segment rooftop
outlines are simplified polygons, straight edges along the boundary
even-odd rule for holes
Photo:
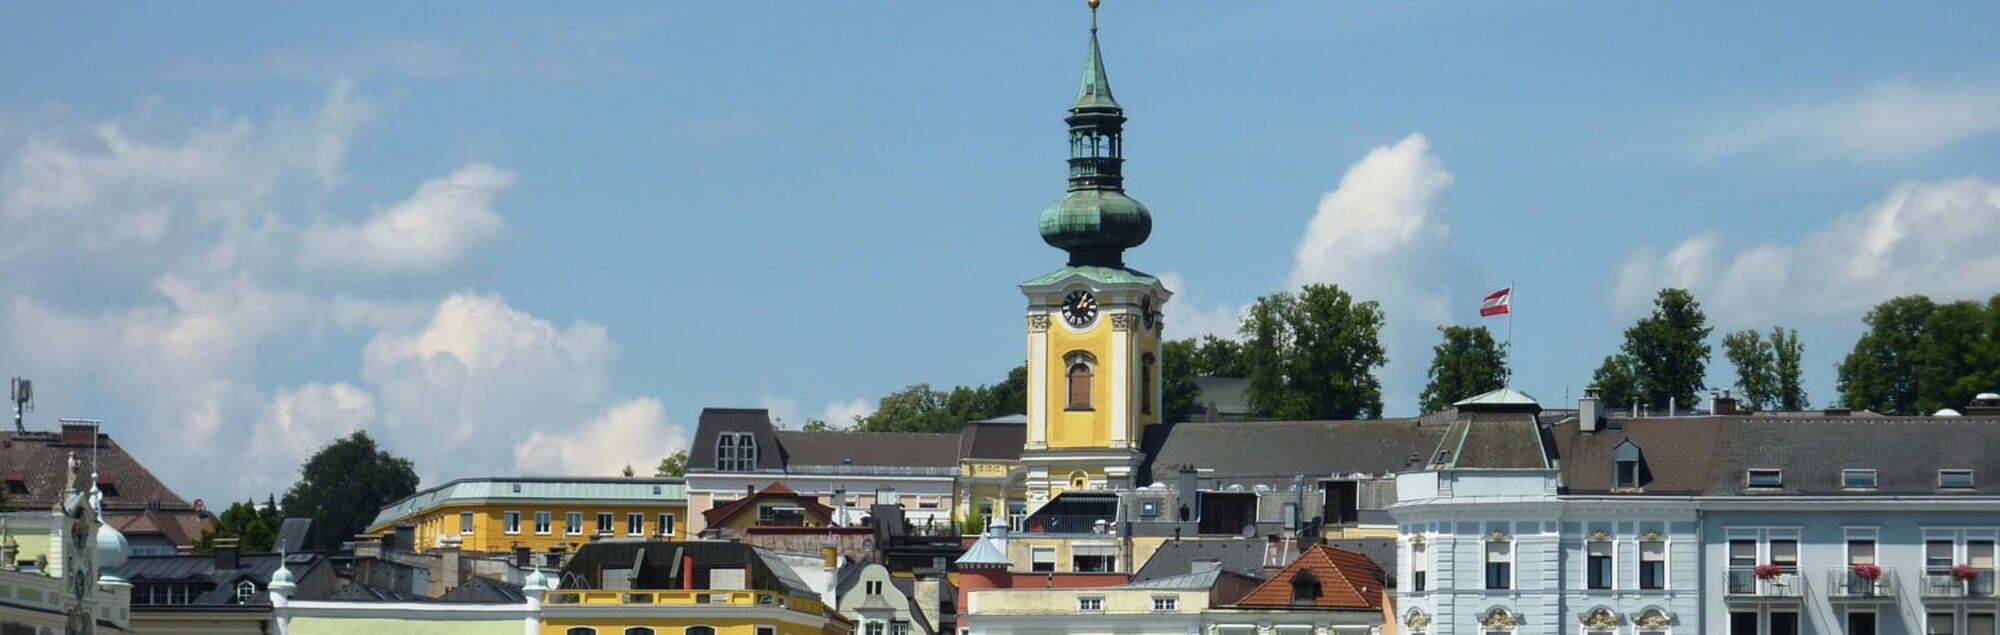
[[[685,482],[678,478],[620,477],[481,477],[454,480],[419,492],[382,508],[370,525],[370,529],[380,529],[393,522],[446,506],[476,504],[492,501],[570,503],[577,502],[632,504],[685,504],[687,499]]]

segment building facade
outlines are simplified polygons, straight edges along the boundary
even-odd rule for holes
[[[367,530],[369,534],[395,536],[404,527],[411,543],[401,548],[427,553],[448,546],[467,552],[492,553],[570,551],[594,541],[609,539],[672,539],[687,532],[687,496],[684,481],[675,478],[521,477],[462,478],[417,493],[381,509]]]

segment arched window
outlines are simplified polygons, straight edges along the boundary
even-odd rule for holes
[[[1083,490],[1088,488],[1089,482],[1088,474],[1080,471],[1072,472],[1070,479],[1070,488],[1073,490]]]
[[[1093,360],[1087,353],[1075,353],[1066,358],[1069,364],[1067,373],[1069,398],[1068,403],[1068,410],[1089,410],[1093,409],[1092,394],[1092,386],[1094,377]]]
[[[238,584],[236,588],[236,594],[238,602],[242,604],[247,604],[252,602],[256,593],[256,585],[251,581],[246,580]]]
[[[690,626],[685,628],[684,635],[715,635],[716,632],[714,628],[707,626]]]
[[[1321,593],[1321,584],[1308,572],[1302,571],[1293,578],[1291,583],[1293,588],[1292,605],[1313,605]]]
[[[624,630],[624,635],[657,635],[654,629],[647,627],[631,627]]]
[[[1155,358],[1153,354],[1149,353],[1142,356],[1141,379],[1141,399],[1140,410],[1142,414],[1152,414],[1154,397],[1154,372]]]
[[[573,627],[565,630],[565,635],[596,635],[596,629],[589,627]]]
[[[753,434],[745,432],[724,432],[719,435],[716,447],[716,466],[719,471],[752,471],[756,469],[757,457],[756,441]]]

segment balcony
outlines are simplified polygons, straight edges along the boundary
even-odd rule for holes
[[[1846,600],[1885,600],[1892,599],[1896,592],[1897,573],[1893,567],[1880,567],[1881,573],[1875,580],[1869,580],[1855,574],[1850,567],[1833,567],[1827,573],[1827,593],[1830,598]]]
[[[642,606],[697,606],[778,607],[816,614],[823,612],[824,606],[814,599],[767,592],[749,591],[722,591],[684,590],[664,591],[642,590],[562,590],[549,593],[545,602],[550,605]]]
[[[1803,593],[1804,582],[1803,577],[1795,571],[1786,571],[1769,580],[1761,580],[1756,577],[1754,567],[1731,567],[1725,573],[1725,587],[1727,595],[1733,599],[1756,598],[1791,599],[1800,597]]]
[[[1996,597],[1995,569],[1991,568],[1974,569],[1978,574],[1976,578],[1968,581],[1956,580],[1948,569],[1931,568],[1925,570],[1921,577],[1921,595],[1928,599],[1991,599]]]

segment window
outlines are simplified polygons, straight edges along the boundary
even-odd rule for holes
[[[911,629],[910,622],[898,620],[891,623],[891,635],[910,635]]]
[[[1799,613],[1791,611],[1772,611],[1769,616],[1770,620],[1770,635],[1799,635]]]
[[[1951,635],[1955,633],[1954,629],[1955,615],[1951,613],[1931,613],[1927,615],[1925,633],[1929,635]]]
[[[1798,572],[1798,541],[1792,539],[1770,540],[1770,550],[1771,564],[1778,566],[1781,571],[1788,574],[1794,574]]]
[[[1967,632],[1972,634],[1983,635],[1996,633],[1996,616],[1992,613],[1969,613],[1967,617]]]
[[[756,629],[756,635],[778,635],[778,630],[776,626],[760,625]]]
[[[1142,414],[1152,414],[1153,392],[1153,369],[1155,362],[1154,354],[1148,353],[1142,356],[1140,410]]]
[[[630,627],[624,630],[624,635],[657,635],[654,629],[647,627]]]
[[[1051,547],[1036,547],[1031,549],[1031,572],[1054,572],[1055,549]]]
[[[627,536],[644,536],[644,526],[645,514],[635,512],[627,514]]]
[[[1291,580],[1292,592],[1292,605],[1313,605],[1320,596],[1322,589],[1321,584],[1308,572],[1302,571]]]
[[[1116,556],[1099,554],[1074,554],[1072,572],[1112,572],[1115,568]]]
[[[684,635],[715,635],[715,629],[708,626],[689,626],[684,629]]]
[[[1945,469],[1938,471],[1938,487],[1943,488],[1970,488],[1974,487],[1973,471],[1966,469]]]
[[[1150,519],[1156,518],[1159,513],[1159,501],[1155,500],[1143,500],[1140,506],[1140,514],[1141,518]]]
[[[1413,579],[1413,591],[1422,592],[1426,590],[1428,566],[1426,544],[1413,542],[1411,547]]]
[[[1104,609],[1103,605],[1104,599],[1102,596],[1080,596],[1078,599],[1078,610],[1081,612],[1102,612]]]
[[[552,533],[552,513],[548,511],[536,511],[534,514],[535,528],[535,533],[539,535],[547,535]]]
[[[1847,541],[1847,564],[1851,567],[1856,565],[1871,564],[1876,564],[1876,544],[1874,540],[1864,539],[1853,539]]]
[[[918,498],[917,509],[939,509],[941,506],[941,497],[935,496],[921,496]]]
[[[878,596],[882,594],[882,582],[878,581],[868,581],[864,583],[864,592],[870,596]]]
[[[573,627],[565,630],[565,635],[596,635],[596,631],[594,628],[586,627]]]
[[[505,534],[516,534],[520,533],[520,511],[508,511],[504,513],[504,519],[503,530]]]
[[[1157,612],[1170,612],[1178,610],[1178,597],[1174,596],[1155,596],[1152,598],[1153,610]]]
[[[1851,611],[1847,615],[1846,635],[1877,635],[1877,616],[1874,612]]]
[[[236,596],[239,604],[246,604],[250,603],[254,600],[256,593],[256,586],[254,582],[246,580],[239,583],[236,588]]]
[[[1783,484],[1782,470],[1774,469],[1747,469],[1746,483],[1749,488],[1780,488]]]
[[[1877,487],[1877,471],[1872,469],[1845,469],[1841,471],[1842,487],[1848,489],[1873,489]]]
[[[1089,365],[1082,361],[1075,361],[1070,365],[1067,373],[1069,398],[1068,403],[1068,410],[1092,410],[1091,392],[1093,376],[1093,372]]]
[[[613,514],[609,512],[598,512],[596,515],[596,533],[601,535],[604,534],[611,534],[613,531]]]
[[[1612,553],[1613,543],[1606,541],[1592,541],[1587,544],[1587,584],[1589,589],[1611,589],[1614,576],[1614,565]]]
[[[1759,631],[1759,614],[1755,612],[1739,612],[1730,612],[1729,619],[1729,634],[1734,635],[1756,635]]]
[[[1495,541],[1486,543],[1485,585],[1486,589],[1502,590],[1511,588],[1511,566],[1513,557],[1512,543],[1504,541]]]
[[[1629,439],[1622,442],[1614,448],[1613,457],[1614,462],[1613,485],[1614,489],[1638,489],[1641,485],[1641,474],[1640,451],[1639,447]]]
[[[866,623],[864,631],[865,635],[884,635],[885,626],[882,622],[876,621],[870,621]]]
[[[1949,540],[1928,540],[1925,547],[1925,564],[1926,572],[1931,575],[1948,575],[1950,569],[1954,563],[1954,542]]]
[[[459,513],[460,529],[460,535],[471,535],[474,531],[474,513],[468,511]]]
[[[755,436],[747,432],[725,432],[718,435],[716,449],[717,469],[721,471],[755,471],[757,462],[757,450]]]
[[[565,529],[564,533],[567,535],[580,535],[583,531],[582,512],[565,512]]]
[[[674,536],[676,531],[675,524],[676,516],[672,513],[660,513],[658,519],[658,523],[656,527],[656,531],[659,535],[666,536]]]
[[[1645,541],[1640,543],[1640,555],[1639,584],[1641,589],[1650,590],[1666,589],[1667,549],[1665,541]]]

